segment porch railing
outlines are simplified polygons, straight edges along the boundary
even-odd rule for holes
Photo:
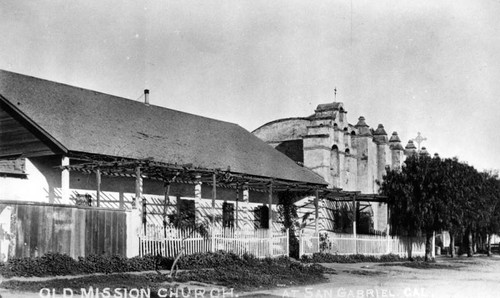
[[[181,250],[184,243],[185,254],[190,254],[208,252],[213,252],[221,250],[234,253],[241,256],[246,253],[251,254],[259,258],[268,257],[289,256],[289,245],[288,232],[272,231],[272,237],[269,237],[269,229],[245,230],[230,228],[215,228],[208,231],[208,236],[204,237],[195,231],[177,229],[172,227],[165,230],[163,227],[148,225],[145,233],[139,235],[139,255],[161,255],[167,257],[175,257]]]

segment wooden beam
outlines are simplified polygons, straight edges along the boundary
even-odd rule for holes
[[[77,165],[73,165],[72,167],[94,171],[98,166],[104,174],[104,172],[121,174],[125,172],[134,175],[136,167],[141,167],[141,171],[142,175],[151,179],[164,180],[176,176],[181,183],[188,182],[194,183],[193,175],[198,175],[199,179],[202,183],[213,184],[212,175],[230,175],[231,181],[225,184],[230,188],[247,183],[252,190],[266,192],[268,187],[269,183],[273,183],[273,191],[311,191],[314,189],[321,189],[323,192],[325,185],[280,180],[259,176],[245,175],[217,169],[193,168],[194,167],[186,168],[181,165],[157,162],[148,159],[140,160],[127,159],[109,156],[102,156],[77,152],[71,152],[71,156],[79,160],[88,162]]]

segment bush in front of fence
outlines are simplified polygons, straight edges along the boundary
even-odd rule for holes
[[[325,253],[315,253],[311,256],[303,255],[300,261],[307,263],[350,263],[373,262],[400,262],[407,261],[410,259],[394,254],[387,254],[379,256],[357,254],[347,255],[340,255]],[[424,257],[413,257],[412,260],[417,261],[422,261]]]
[[[12,258],[4,263],[0,263],[0,274],[5,277],[20,276],[45,276],[68,275],[98,273],[128,272],[133,271],[162,270],[169,270],[173,262],[173,259],[159,256],[148,256],[128,258],[116,255],[91,255],[84,257],[80,257],[76,260],[65,254],[57,253],[48,253],[40,257],[34,257]]]
[[[248,255],[238,259],[234,259],[232,263],[230,258],[226,259],[228,261],[215,266],[213,270],[192,270],[180,274],[177,280],[181,282],[190,281],[198,281],[208,283],[214,283],[233,287],[239,290],[251,290],[257,287],[262,289],[275,287],[278,285],[286,286],[308,284],[316,283],[326,281],[324,276],[325,268],[318,264],[304,264],[294,261],[287,257],[271,258],[266,258],[260,259]],[[226,255],[230,255],[230,253],[222,253]]]
[[[140,271],[161,270],[170,270],[173,263],[173,258],[169,258],[149,255],[129,258],[117,255],[91,255],[84,257],[80,257],[76,260],[65,254],[57,253],[48,253],[40,257],[34,257],[12,258],[8,261],[4,263],[0,263],[0,275],[5,277],[20,276],[45,276],[68,275],[100,273],[114,273]],[[195,269],[214,268],[232,266],[239,267],[244,266],[249,267],[256,266],[264,262],[282,262],[289,258],[279,258],[266,261],[266,259],[260,260],[249,254],[245,254],[241,257],[233,253],[222,251],[212,252],[183,255],[178,264],[180,269]]]
[[[66,254],[52,253],[48,253],[40,257],[11,258],[7,263],[0,263],[0,274],[5,277],[18,276],[42,276],[64,274],[74,274],[79,273],[77,263],[78,262]]]
[[[183,255],[179,261],[179,269],[195,269],[212,268],[228,266],[250,265],[254,263],[257,259],[252,255],[246,253],[242,256],[229,252],[223,251],[222,250],[215,252],[197,253],[189,255]]]

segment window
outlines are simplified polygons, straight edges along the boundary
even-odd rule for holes
[[[194,224],[196,216],[195,215],[195,201],[193,200],[189,200],[181,199],[178,197],[177,201],[177,205],[178,211],[177,215],[181,221],[186,221],[191,223]]]
[[[254,211],[254,225],[256,229],[268,229],[269,227],[269,209],[268,207],[264,205],[265,206],[260,206],[255,208]]]
[[[25,178],[27,177],[26,172],[26,162],[25,158],[19,158],[17,159],[0,160],[0,176],[9,177]]]
[[[234,216],[234,204],[230,203],[224,202],[222,206],[223,216],[223,227],[227,228],[225,227],[233,228],[234,226],[235,217]]]

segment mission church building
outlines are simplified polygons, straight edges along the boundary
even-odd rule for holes
[[[265,124],[253,131],[253,134],[291,158],[299,164],[321,175],[329,184],[329,188],[339,188],[343,191],[375,196],[379,193],[377,181],[382,181],[387,167],[394,168],[400,168],[406,156],[413,154],[418,151],[411,139],[404,149],[396,131],[389,138],[382,123],[375,130],[366,123],[364,116],[360,116],[354,126],[347,121],[347,114],[342,101],[318,105],[314,113],[307,117],[299,117],[280,119]],[[382,232],[387,231],[387,204],[366,199],[365,206],[360,206],[372,217],[373,223],[371,230]],[[323,200],[323,206],[320,226],[322,230],[334,230],[335,215],[331,211],[339,206],[332,205],[336,200]]]

